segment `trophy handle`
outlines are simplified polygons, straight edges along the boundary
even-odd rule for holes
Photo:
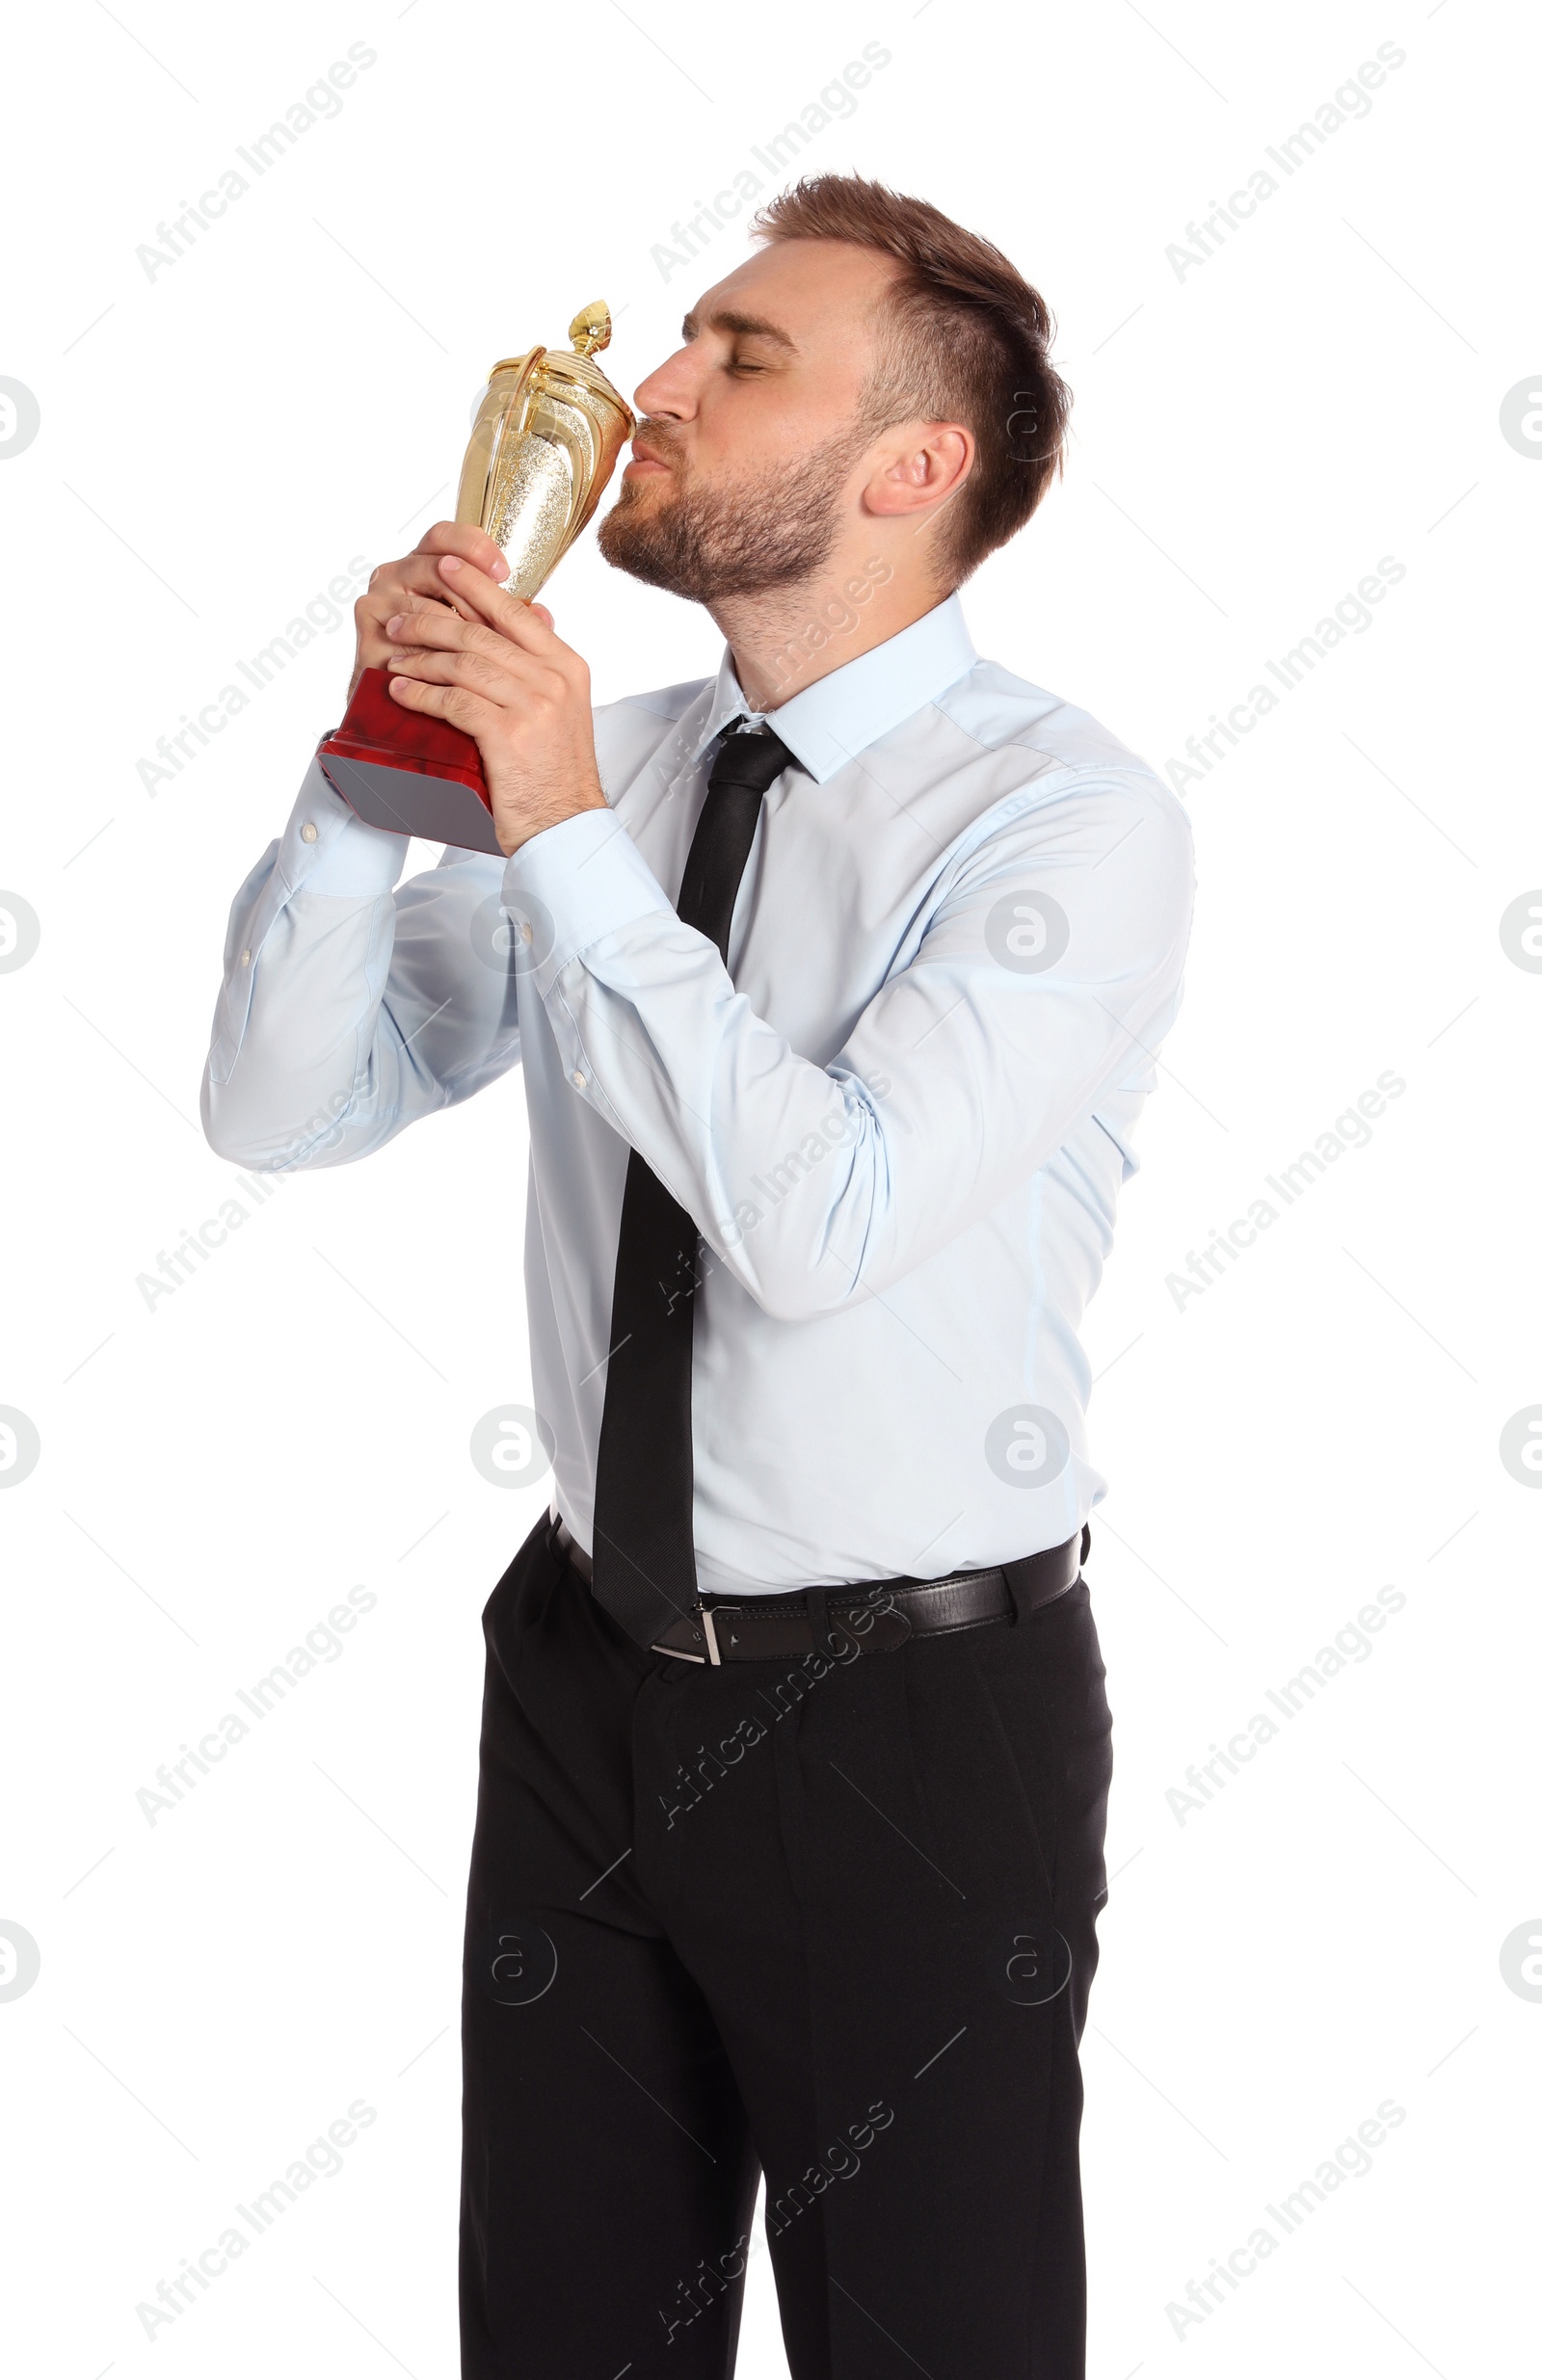
[[[531,350],[525,357],[515,386],[513,407],[504,414],[503,438],[523,435],[527,427],[535,392],[534,385],[536,371],[548,351],[539,344]]]
[[[501,468],[506,471],[508,455],[514,438],[524,435],[537,391],[535,375],[548,351],[539,344],[518,360],[518,374],[512,391],[506,397],[500,390],[496,411],[489,421],[489,400],[496,374],[506,367],[502,362],[493,366],[463,466],[454,517],[486,529],[493,514]]]

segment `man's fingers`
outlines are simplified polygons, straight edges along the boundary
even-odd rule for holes
[[[365,591],[355,604],[356,660],[349,690],[351,697],[364,669],[389,666],[391,646],[384,625],[388,618],[427,606],[470,623],[485,615],[440,575],[440,562],[449,558],[462,563],[467,573],[496,593],[496,578],[485,573],[507,570],[499,550],[484,531],[465,522],[436,522],[412,554],[376,567]]]
[[[456,647],[436,648],[421,645],[401,648],[394,646],[385,667],[391,672],[400,672],[416,682],[448,685],[458,684],[480,692],[490,702],[504,708],[517,700],[520,690],[516,666],[519,658],[505,642],[502,648],[507,660],[486,651]]]
[[[555,647],[549,654],[534,655],[501,629],[466,610],[457,613],[440,603],[404,598],[402,608],[383,622],[386,637],[398,647],[425,646],[437,649],[481,652],[504,664],[517,664],[526,668],[539,659],[551,668],[561,648]]]
[[[433,556],[454,555],[462,558],[494,580],[508,576],[508,566],[497,545],[486,532],[470,523],[440,521],[434,524],[419,542],[416,552]]]
[[[377,567],[356,610],[362,610],[372,618],[385,618],[392,608],[401,608],[399,599],[404,594],[432,598],[468,618],[475,616],[470,607],[453,594],[450,585],[439,575],[439,557],[418,552]]]
[[[480,727],[485,730],[495,725],[497,714],[495,706],[465,686],[429,684],[415,678],[393,676],[389,679],[389,693],[405,708],[444,718],[467,733],[475,735]]]
[[[538,661],[482,623],[464,623],[441,610],[402,616],[386,625],[390,648],[383,666],[419,681],[476,689],[489,702],[506,710],[535,700],[560,696],[564,680],[548,662]]]
[[[365,593],[355,604],[356,645],[355,685],[361,668],[386,666],[390,658],[390,641],[386,632],[386,621],[393,616],[426,608],[445,620],[476,621],[477,613],[454,595],[438,574],[439,557],[420,552],[376,568]]]
[[[460,602],[471,606],[503,636],[529,653],[553,657],[558,645],[545,609],[511,595],[483,572],[458,556],[445,556],[437,563],[441,586]]]
[[[394,646],[425,646],[441,649],[479,649],[511,653],[511,643],[472,613],[455,613],[446,604],[404,598],[401,608],[384,622],[385,632]]]

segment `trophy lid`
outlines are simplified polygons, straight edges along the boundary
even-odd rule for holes
[[[501,372],[523,369],[533,356],[557,365],[577,361],[590,366],[584,378],[602,386],[608,386],[598,365],[592,364],[590,358],[609,345],[612,335],[612,320],[606,301],[600,300],[592,303],[574,316],[569,328],[572,354],[543,349],[528,351],[525,355],[501,359],[492,366],[489,376]]]
[[[587,357],[604,349],[611,342],[612,323],[607,304],[602,300],[592,303],[575,315],[569,328],[569,336],[574,350],[579,356]]]

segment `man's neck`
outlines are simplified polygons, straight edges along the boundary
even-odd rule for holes
[[[860,565],[834,565],[817,579],[705,606],[728,642],[737,681],[756,711],[770,712],[809,685],[892,638],[942,602],[948,591],[913,575],[903,579],[887,561]]]

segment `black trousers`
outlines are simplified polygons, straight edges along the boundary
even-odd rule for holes
[[[1082,2380],[1086,2288],[1077,2145],[1082,2099],[1077,2051],[1096,1958],[1111,1738],[1103,1665],[1084,1581],[1032,1615],[861,1655],[695,1667],[635,1648],[558,1553],[543,1521],[486,1605],[487,1682],[465,1943],[462,2322],[465,2380],[725,2380],[732,2372],[757,2183],[765,2171],[767,2236],[793,2380]]]

